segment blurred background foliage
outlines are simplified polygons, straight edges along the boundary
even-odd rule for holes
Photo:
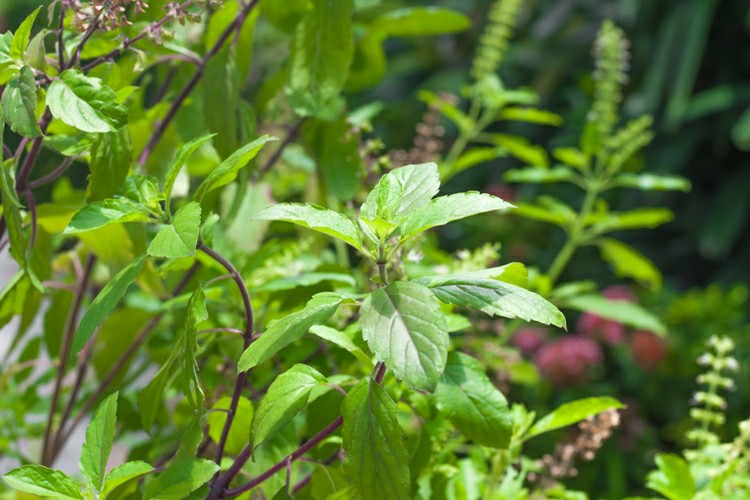
[[[597,460],[582,467],[570,486],[609,498],[620,498],[642,485],[656,450],[674,451],[687,445],[684,435],[690,424],[687,409],[699,369],[695,363],[709,335],[729,335],[737,342],[736,356],[742,367],[734,395],[729,397],[728,430],[750,411],[747,401],[750,355],[747,284],[750,280],[750,49],[750,10],[745,0],[538,0],[523,2],[521,18],[499,74],[509,88],[529,86],[541,96],[540,107],[563,115],[564,126],[552,127],[519,123],[504,127],[503,132],[520,135],[548,148],[576,144],[591,102],[591,45],[603,20],[610,19],[623,28],[631,42],[631,64],[623,108],[623,121],[648,113],[654,117],[655,139],[636,161],[653,173],[683,175],[693,183],[690,194],[619,190],[607,202],[621,209],[642,206],[667,206],[676,214],[672,222],[655,229],[632,231],[617,236],[656,262],[663,274],[664,286],[656,293],[638,289],[639,300],[662,318],[671,332],[666,342],[629,330],[618,342],[597,341],[604,361],[593,362],[585,383],[539,383],[539,373],[526,370],[535,355],[533,351],[509,354],[501,350],[511,366],[509,397],[541,410],[580,396],[607,394],[620,398],[630,406],[617,437],[608,441]],[[438,5],[466,13],[474,22],[469,30],[453,36],[386,39],[383,46],[388,60],[384,78],[375,86],[353,91],[352,108],[379,100],[384,106],[374,123],[374,135],[382,138],[386,149],[409,149],[427,106],[417,96],[421,89],[460,95],[469,78],[471,61],[491,2],[487,0],[453,0],[426,2],[357,0],[362,17],[407,5]],[[443,247],[455,250],[500,241],[505,260],[520,260],[546,267],[564,241],[563,232],[540,223],[509,217],[501,224],[490,226],[475,218],[441,234]],[[580,192],[564,186],[505,185],[502,175],[521,164],[513,158],[500,158],[458,174],[445,186],[446,192],[474,189],[491,192],[512,201],[532,199],[544,191],[576,205]],[[258,26],[249,96],[270,80],[286,55],[273,30]],[[566,279],[595,279],[602,287],[616,283],[616,277],[594,248],[582,248],[566,272]],[[0,0],[0,32],[17,25],[38,2],[34,0]],[[447,122],[444,142],[450,144],[456,133]],[[498,384],[507,383],[499,373]]]

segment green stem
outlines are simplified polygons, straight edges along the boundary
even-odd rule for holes
[[[547,273],[550,290],[558,279],[577,249],[582,244],[582,237],[585,226],[585,222],[592,211],[599,192],[599,187],[598,183],[590,182],[588,185],[586,195],[581,209],[571,230],[569,231],[567,240],[557,255],[550,267]]]

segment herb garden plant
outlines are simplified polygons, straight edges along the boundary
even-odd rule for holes
[[[627,55],[623,33],[607,21],[597,38],[594,100],[579,145],[554,149],[559,165],[551,166],[545,148],[499,130],[510,120],[557,127],[561,117],[536,107],[538,97],[529,89],[508,90],[497,74],[522,2],[506,0],[493,3],[466,89],[467,107],[443,94],[423,91],[420,97],[455,126],[456,137],[448,151],[422,151],[422,161],[393,162],[375,132],[380,104],[355,98],[387,75],[386,40],[460,33],[472,25],[464,14],[440,7],[385,8],[379,2],[239,0],[212,1],[60,0],[32,12],[15,30],[0,35],[0,141],[2,151],[0,247],[11,255],[18,269],[0,291],[0,323],[17,318],[0,374],[0,453],[6,498],[122,499],[241,498],[384,499],[429,498],[577,498],[524,451],[528,441],[575,424],[596,443],[578,447],[592,455],[617,424],[622,403],[606,395],[567,402],[545,416],[507,399],[491,376],[505,361],[494,354],[524,322],[535,322],[570,336],[562,309],[585,311],[664,335],[662,322],[635,303],[603,299],[590,280],[557,284],[579,247],[596,244],[618,275],[658,288],[661,278],[655,266],[633,248],[607,235],[616,230],[653,227],[672,218],[664,208],[611,212],[602,194],[614,188],[688,191],[684,179],[632,172],[627,164],[650,139],[648,116],[620,125],[618,114]],[[495,246],[452,254],[441,249],[435,236],[440,227],[471,217],[491,225],[514,214],[562,227],[567,239],[549,269],[504,261]],[[507,174],[508,181],[530,183],[570,182],[586,192],[580,210],[547,195],[532,205],[474,191],[439,194],[443,182],[477,165],[509,155],[528,164]],[[474,326],[485,319],[502,325],[502,333],[490,335]],[[656,472],[648,479],[654,491],[668,491]],[[80,453],[79,468],[65,462],[71,448]]]

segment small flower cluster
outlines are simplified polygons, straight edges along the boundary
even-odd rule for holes
[[[126,10],[132,6],[134,16],[145,12],[149,5],[143,0],[93,0],[88,3],[84,3],[80,0],[63,0],[63,6],[69,9],[73,12],[73,26],[80,32],[85,32],[91,29],[95,22],[95,28],[105,31],[110,31],[132,25],[126,14]]]
[[[437,160],[444,145],[442,139],[445,133],[444,127],[440,124],[441,118],[441,114],[436,104],[430,104],[421,121],[416,127],[416,135],[413,142],[413,146],[408,150],[395,150],[391,152],[391,158],[394,164],[399,165],[424,163]],[[447,93],[440,93],[440,101],[454,105],[458,103],[458,98],[454,95]]]
[[[739,367],[737,360],[730,355],[734,348],[734,342],[727,337],[712,336],[708,342],[709,351],[700,356],[697,361],[699,365],[708,369],[697,377],[697,382],[707,388],[695,393],[693,400],[695,407],[690,410],[690,415],[699,425],[687,433],[687,437],[696,443],[698,450],[690,450],[685,456],[690,460],[697,460],[701,454],[697,451],[707,446],[719,444],[720,440],[714,429],[724,424],[725,420],[726,401],[719,391],[724,390],[730,390],[734,388],[734,380],[727,374],[738,371]]]
[[[589,312],[585,312],[580,316],[575,334],[567,334],[550,341],[547,330],[540,328],[524,328],[517,331],[511,342],[525,356],[533,359],[541,374],[558,386],[570,386],[585,382],[594,368],[602,362],[604,356],[602,346],[617,346],[627,342],[634,362],[643,370],[652,370],[657,368],[667,355],[667,345],[663,339],[652,332],[644,330],[629,331],[622,323],[604,318]],[[610,300],[636,301],[636,297],[629,288],[622,286],[614,286],[603,290],[602,295]]]
[[[554,453],[545,455],[539,460],[542,471],[543,482],[551,482],[567,477],[575,477],[579,473],[575,465],[577,460],[590,461],[594,459],[598,450],[602,447],[605,441],[612,435],[613,431],[620,423],[620,416],[617,410],[612,409],[589,418],[578,424],[578,434],[570,442],[557,444]]]

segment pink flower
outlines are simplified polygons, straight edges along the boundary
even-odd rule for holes
[[[511,344],[519,349],[524,355],[529,356],[539,349],[545,342],[547,338],[547,331],[542,328],[525,327],[518,330],[511,339]]]
[[[577,335],[567,335],[541,347],[536,353],[534,361],[541,373],[558,386],[574,385],[585,381],[591,368],[601,363],[603,356],[600,346],[593,340]]]
[[[660,337],[652,332],[644,330],[633,331],[630,341],[630,347],[631,353],[636,364],[645,370],[652,370],[658,367],[667,355],[668,347],[665,341]]]

